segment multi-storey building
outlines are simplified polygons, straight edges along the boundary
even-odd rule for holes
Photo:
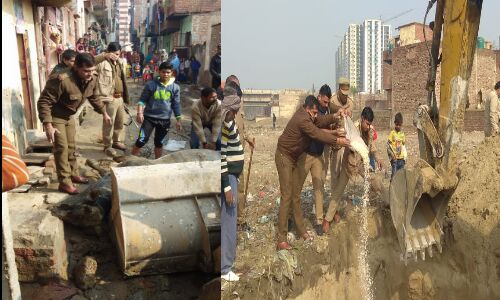
[[[361,24],[350,24],[348,29],[337,51],[336,58],[336,78],[343,77],[348,78],[352,86],[359,92],[372,93],[376,93],[382,91],[382,54],[383,50],[388,49],[391,36],[391,30],[390,25],[385,25],[379,20],[366,20]]]
[[[130,30],[130,26],[131,20],[129,12],[130,6],[130,0],[116,0],[118,13],[117,15],[118,19],[118,42],[122,45],[130,44],[131,38]]]

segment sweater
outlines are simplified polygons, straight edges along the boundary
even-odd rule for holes
[[[231,188],[228,175],[230,174],[239,177],[243,170],[244,164],[244,151],[240,140],[240,136],[235,121],[233,120],[229,122],[223,122],[221,149],[221,183],[223,192],[231,191]]]
[[[171,78],[169,82],[165,85],[157,80],[147,82],[141,95],[138,105],[145,106],[144,115],[145,116],[157,119],[169,120],[173,111],[175,116],[178,121],[181,117],[180,90],[178,85],[174,83],[175,78]]]
[[[207,109],[203,104],[201,99],[194,102],[192,106],[192,115],[193,127],[196,134],[202,143],[207,143],[204,131],[204,126],[211,125],[211,142],[216,142],[218,138],[220,127],[221,129],[221,102],[222,101],[218,100]]]

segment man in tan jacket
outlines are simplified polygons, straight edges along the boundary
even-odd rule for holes
[[[221,125],[222,127],[221,116],[222,112],[221,107],[221,101],[217,99],[217,93],[213,88],[207,87],[202,90],[200,99],[194,102],[191,108],[192,118],[192,124],[190,144],[191,149],[198,149],[201,143],[203,149],[208,149],[220,151],[221,149]],[[207,139],[204,130],[207,127],[211,132],[209,141]]]
[[[496,135],[500,133],[499,129],[500,109],[500,81],[495,84],[495,90],[488,93],[486,98],[485,105],[485,136],[487,137]]]
[[[349,96],[350,86],[349,82],[346,78],[340,77],[339,82],[338,91],[332,96],[329,108],[331,113],[335,113],[340,109],[344,110],[347,116],[352,117],[352,112],[354,105],[352,98]],[[342,162],[344,155],[344,147],[333,146],[329,148],[329,159],[325,160],[325,168],[327,171],[330,164],[331,188],[332,191],[338,181],[339,180]],[[342,118],[332,129],[343,130],[344,126],[344,122]],[[335,214],[335,220],[337,223],[340,219],[340,214]]]
[[[336,114],[331,114],[322,116],[318,116],[319,101],[313,95],[309,95],[306,99],[304,104],[291,118],[282,134],[279,138],[275,155],[275,161],[279,177],[281,197],[278,219],[278,249],[292,249],[287,241],[288,223],[288,219],[291,211],[293,212],[294,220],[299,235],[306,240],[313,238],[306,232],[300,200],[296,195],[301,193],[296,191],[302,187],[298,180],[297,162],[299,158],[310,145],[311,140],[317,140],[326,144],[333,145],[345,146],[349,145],[349,141],[344,138],[335,136],[333,132],[329,132],[319,128],[326,128],[330,125],[335,123],[343,111],[341,110]]]
[[[327,212],[323,222],[323,232],[329,232],[330,224],[334,219],[337,223],[340,216],[337,210],[339,203],[350,178],[353,178],[360,173],[360,169],[362,166],[362,160],[360,155],[347,148],[344,148],[342,154],[339,167],[339,175],[334,180],[332,171],[332,175],[331,198]],[[369,155],[375,158],[379,169],[381,169],[382,163],[378,156],[378,153],[373,139],[374,133],[371,125],[374,119],[374,115],[373,110],[369,107],[365,107],[361,114],[361,119],[357,122],[355,124],[364,142],[367,146],[369,151]]]
[[[106,58],[95,67],[98,74],[97,89],[96,97],[104,103],[106,111],[112,120],[112,124],[103,124],[103,136],[104,152],[110,156],[116,156],[116,151],[112,148],[124,151],[127,149],[123,142],[124,136],[123,131],[124,127],[124,123],[126,116],[124,108],[124,103],[129,103],[128,89],[126,83],[125,68],[122,61],[119,59]],[[107,53],[112,53],[119,58],[121,51],[121,46],[116,42],[111,42],[108,46]]]

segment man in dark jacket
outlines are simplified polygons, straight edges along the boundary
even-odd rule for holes
[[[221,81],[221,45],[219,44],[218,43],[217,52],[212,58],[210,62],[210,72],[212,76],[212,88],[217,89],[220,87]]]
[[[43,127],[49,142],[54,144],[54,154],[57,174],[59,182],[59,191],[71,194],[77,194],[78,190],[74,187],[73,183],[88,183],[89,180],[79,175],[77,161],[75,155],[75,120],[73,116],[87,99],[97,112],[103,115],[103,119],[104,123],[111,124],[111,119],[105,109],[104,104],[96,97],[95,92],[97,77],[95,73],[95,60],[89,53],[81,53],[76,56],[73,67],[48,80],[44,89],[41,94],[37,103],[40,121],[43,123]]]
[[[55,66],[49,75],[52,76],[55,74],[58,74],[72,67],[75,61],[75,58],[77,54],[77,52],[73,50],[69,49],[67,50],[66,50],[62,53],[61,58],[62,62]]]
[[[275,160],[279,177],[281,197],[278,219],[278,249],[292,249],[287,241],[288,223],[288,217],[292,209],[297,230],[300,236],[306,240],[313,238],[306,232],[305,227],[302,210],[300,204],[300,198],[292,196],[296,194],[295,190],[302,187],[298,180],[297,162],[300,156],[309,148],[311,140],[317,140],[328,145],[349,146],[349,140],[335,135],[333,131],[326,130],[321,128],[326,128],[335,123],[344,112],[341,109],[338,113],[318,116],[318,111],[319,103],[317,98],[311,95],[306,98],[304,105],[293,115],[282,134],[279,138],[275,155]]]

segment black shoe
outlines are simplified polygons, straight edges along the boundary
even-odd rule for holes
[[[294,220],[290,218],[289,220],[288,218],[288,230],[289,232],[293,230],[294,228],[295,230],[295,225]]]
[[[324,233],[322,224],[318,224],[314,225],[314,228],[318,236],[322,236],[323,234]]]

